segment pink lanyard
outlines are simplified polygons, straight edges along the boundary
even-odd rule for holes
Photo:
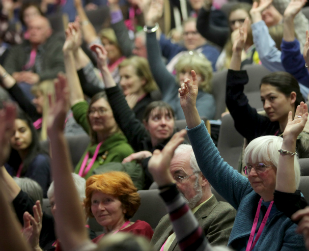
[[[85,156],[83,161],[79,172],[79,176],[83,177],[87,175],[87,174],[90,170],[94,163],[97,157],[100,147],[102,144],[102,142],[100,142],[97,146],[94,154],[91,161],[87,167],[86,166],[87,162],[89,158],[89,152],[87,152],[87,154]],[[86,167],[86,171],[85,169]]]
[[[39,129],[42,127],[42,118],[40,118],[34,122],[33,121],[33,126],[36,127],[34,128],[38,130]],[[67,117],[65,120],[65,124],[66,124],[69,118],[73,116],[72,111]]]
[[[167,239],[162,246],[160,250],[160,251],[164,251],[164,247],[167,241]]]
[[[279,134],[279,130],[278,129],[274,135],[275,136],[277,136]]]
[[[23,163],[21,163],[17,172],[16,177],[20,177],[23,166]]]
[[[117,233],[124,228],[130,224],[130,221],[126,221],[121,227],[121,228],[114,232],[113,234],[116,234]]]
[[[247,246],[246,251],[251,251],[254,247],[258,240],[265,226],[271,210],[274,201],[271,202],[264,217],[260,226],[257,234],[254,240],[254,243],[253,241],[259,217],[260,210],[262,202],[262,197],[259,202],[255,217],[254,222],[252,228]],[[252,247],[250,246],[252,245]]]
[[[39,119],[34,122],[33,123],[33,127],[34,125],[35,129],[40,129],[42,125],[42,118]]]
[[[110,72],[113,72],[116,67],[125,59],[124,55],[123,57],[119,58],[117,61],[110,65],[108,65],[108,68]]]
[[[28,63],[23,67],[25,71],[26,70],[27,70],[33,67],[35,63],[35,60],[37,52],[35,49],[32,49],[30,53],[30,58]]]

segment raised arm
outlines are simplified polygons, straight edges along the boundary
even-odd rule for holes
[[[78,76],[76,72],[76,68],[74,60],[74,50],[77,50],[76,45],[78,40],[78,36],[76,32],[76,28],[74,24],[70,23],[66,31],[66,40],[63,47],[64,57],[65,66],[66,70],[66,73],[68,77],[68,83],[70,90],[70,102],[71,106],[72,106],[84,100],[83,93],[80,84]]]
[[[201,120],[197,111],[196,104],[196,100],[198,92],[198,86],[196,74],[192,70],[192,80],[186,79],[179,90],[180,98],[180,103],[186,119],[188,133],[199,167],[206,178],[219,194],[225,198],[236,210],[243,196],[252,191],[250,184],[247,179],[235,170],[222,159],[209,134],[204,124]]]
[[[175,81],[174,77],[168,71],[161,57],[161,53],[160,49],[159,44],[156,38],[156,32],[152,32],[158,19],[160,18],[161,14],[160,14],[163,7],[163,1],[161,0],[156,1],[152,0],[148,12],[144,12],[145,22],[148,29],[146,33],[146,42],[148,57],[149,64],[150,68],[155,80],[159,87],[163,95],[163,99],[167,102],[170,100],[165,100],[164,97],[172,95],[177,95],[177,86],[175,85]]]
[[[148,134],[145,128],[141,122],[136,118],[134,112],[130,108],[123,94],[113,79],[107,67],[107,53],[103,46],[99,45],[94,45],[90,48],[96,53],[97,53],[98,67],[101,71],[106,88],[106,93],[108,97],[111,108],[112,108],[115,119],[118,125],[125,135],[128,141],[135,151],[141,151],[145,149],[140,148],[140,144],[141,140],[147,136]]]
[[[302,131],[307,121],[308,117],[308,109],[307,105],[302,102],[297,108],[295,115],[294,120],[292,120],[292,111],[289,112],[288,118],[288,122],[283,134],[283,141],[281,149],[283,150],[280,155],[277,169],[276,180],[276,190],[274,196],[274,201],[278,209],[284,212],[289,218],[297,211],[303,208],[308,205],[304,198],[301,196],[300,191],[297,191],[297,185],[295,179],[295,166],[298,162],[298,157],[294,154],[296,151],[296,141],[298,136]],[[289,201],[288,205],[285,201]]]
[[[295,37],[294,21],[295,17],[300,11],[307,1],[305,0],[291,0],[284,13],[283,24],[284,25],[283,38],[286,42],[290,42],[294,41]]]
[[[225,27],[217,27],[211,24],[210,19],[211,19],[211,15],[212,0],[204,0],[204,7],[200,9],[199,14],[197,20],[197,29],[200,34],[208,40],[214,43],[223,48],[225,44],[229,37],[230,32],[228,27],[224,28]]]
[[[307,105],[302,102],[297,108],[294,119],[293,121],[292,116],[292,111],[289,112],[288,118],[288,122],[283,134],[283,138],[282,149],[295,154],[296,148],[296,141],[298,136],[302,131],[307,121],[308,115],[308,109]],[[297,160],[297,156],[289,154],[281,153],[279,158],[279,162],[277,170],[276,181],[276,190],[283,192],[290,193],[294,193],[297,189],[295,181],[294,164]]]
[[[262,13],[272,2],[272,0],[263,0],[265,1],[260,1],[260,5],[258,2],[254,2],[252,8],[250,12],[253,24],[251,25],[254,43],[260,59],[264,67],[271,71],[285,71],[282,65],[281,60],[281,51],[276,48],[276,44],[270,35],[268,28],[265,23],[262,19]]]
[[[108,0],[109,7],[110,11],[111,21],[111,26],[114,31],[116,35],[117,41],[119,41],[119,45],[122,52],[125,57],[129,57],[132,56],[132,52],[134,47],[134,43],[133,42],[130,38],[128,29],[125,24],[123,18],[122,12],[120,8],[119,1],[120,0]]]
[[[50,110],[48,118],[48,135],[50,139],[51,150],[53,158],[51,160],[52,170],[54,182],[54,193],[57,209],[55,213],[56,227],[56,232],[59,239],[64,250],[72,250],[88,241],[89,241],[85,226],[84,215],[72,177],[72,162],[71,164],[67,143],[63,131],[64,130],[63,125],[65,122],[67,112],[69,108],[69,89],[66,80],[63,76],[59,76],[57,81],[55,83],[55,88],[56,98],[54,103],[50,99]]]
[[[20,232],[20,226],[13,212],[8,200],[6,192],[5,186],[1,176],[0,186],[0,226],[1,224],[0,233],[1,236],[0,241],[1,249],[6,250],[21,250],[30,251],[31,249],[22,236]],[[0,119],[3,123],[0,123],[0,142],[1,146],[0,157],[1,167],[7,159],[10,150],[9,140],[13,132],[15,118],[16,116],[16,107],[12,104],[8,104],[0,113]],[[2,174],[0,172],[0,177]]]
[[[1,81],[4,87],[9,93],[17,102],[20,107],[29,115],[33,122],[42,117],[42,114],[38,114],[35,105],[25,96],[23,92],[16,83],[15,79],[9,74],[8,74],[4,68],[0,65],[0,75]]]
[[[295,30],[295,32],[299,41],[301,45],[301,51],[303,46],[305,42],[305,33],[308,28],[309,22],[305,15],[301,12],[299,12],[296,16],[294,20]],[[282,16],[284,16],[285,11],[291,2],[290,0],[273,0],[273,6],[279,11]]]
[[[75,7],[81,23],[81,26],[85,42],[89,45],[98,39],[97,33],[96,33],[95,29],[89,20],[85,12],[82,4],[82,0],[74,0]]]
[[[282,56],[281,54],[282,64],[286,71],[293,75],[300,83],[308,87],[309,87],[309,79],[308,72],[304,64],[305,63],[300,51],[301,51],[299,40],[298,42],[295,37],[294,21],[295,17],[300,11],[303,6],[306,2],[306,0],[299,0],[301,1],[292,0],[285,11],[284,16],[284,21],[283,25],[284,29],[284,34],[281,46]]]

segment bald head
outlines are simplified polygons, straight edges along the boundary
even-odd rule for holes
[[[28,27],[29,39],[30,43],[34,45],[39,45],[45,43],[47,39],[51,36],[52,32],[52,30],[49,22],[48,19],[42,16],[40,16],[33,18],[29,23]]]

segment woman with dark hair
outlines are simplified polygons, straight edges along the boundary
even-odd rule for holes
[[[144,113],[143,123],[137,119],[134,113],[130,108],[123,94],[120,89],[113,80],[108,70],[106,62],[106,51],[102,45],[94,45],[90,48],[97,54],[98,66],[102,74],[106,88],[106,92],[116,121],[130,144],[137,153],[131,155],[123,161],[128,162],[135,160],[142,160],[142,166],[145,172],[145,186],[149,187],[153,181],[152,176],[148,170],[148,160],[154,150],[158,149],[162,150],[174,133],[175,117],[174,111],[168,103],[161,101],[154,101],[147,106]]]
[[[104,92],[100,92],[93,96],[89,104],[85,101],[76,71],[73,53],[72,49],[74,37],[72,31],[73,27],[70,23],[66,33],[66,40],[63,47],[65,67],[68,78],[68,82],[70,87],[70,103],[74,118],[90,136],[91,141],[80,161],[75,168],[75,173],[87,179],[92,175],[93,170],[102,165],[112,162],[122,162],[123,159],[133,153],[133,150],[122,133],[119,129],[114,117],[113,112],[108,102]]]
[[[8,161],[5,166],[9,174],[13,176],[20,177],[27,177],[33,179],[39,183],[43,190],[43,195],[46,199],[47,195],[47,191],[51,181],[50,164],[50,160],[48,155],[42,148],[39,142],[39,138],[30,118],[25,114],[23,112],[19,111],[17,116],[15,120],[15,129],[14,134],[10,140],[12,150]]]
[[[276,135],[278,136],[282,134],[287,124],[289,111],[293,111],[293,116],[297,107],[303,99],[297,80],[291,74],[284,72],[277,72],[269,74],[261,80],[260,89],[261,100],[267,116],[260,115],[255,109],[251,107],[245,94],[243,93],[244,85],[248,83],[247,71],[240,71],[241,59],[241,53],[244,47],[246,35],[246,29],[244,26],[241,30],[239,39],[235,41],[233,54],[231,63],[227,78],[226,104],[229,111],[234,120],[235,127],[240,134],[249,142],[258,137],[266,135]],[[305,158],[309,157],[308,144],[309,137],[308,133],[302,132],[298,137],[296,147],[300,158]],[[244,25],[248,25],[247,20]]]

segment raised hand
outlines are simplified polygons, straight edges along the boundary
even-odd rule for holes
[[[233,52],[242,52],[244,48],[247,37],[247,32],[249,23],[249,19],[247,18],[246,18],[243,24],[239,29],[238,37],[237,35],[234,39],[233,46]]]
[[[181,130],[181,131],[175,134],[174,135],[168,143],[163,149],[162,151],[158,150],[153,151],[153,156],[152,156],[148,163],[148,169],[152,175],[156,183],[160,186],[166,185],[174,182],[169,167],[170,167],[170,163],[174,154],[175,149],[183,142],[185,134],[186,134],[186,130]]]
[[[179,89],[180,98],[180,102],[182,109],[191,108],[196,106],[196,102],[198,91],[198,81],[197,76],[194,70],[192,70],[191,73],[192,80],[188,79],[186,79]]]
[[[97,65],[99,70],[102,70],[102,68],[107,67],[107,60],[108,60],[107,56],[107,52],[104,47],[104,46],[97,44],[95,44],[90,47],[90,48],[92,51],[96,53],[97,59]]]
[[[151,0],[149,9],[145,12],[144,11],[145,22],[147,26],[151,27],[155,25],[161,17],[163,15],[163,11],[164,1],[162,0]],[[145,8],[144,6],[144,10],[146,10]]]
[[[49,98],[49,110],[47,122],[47,128],[48,134],[51,138],[53,132],[63,132],[65,123],[66,115],[69,109],[69,88],[65,76],[59,73],[57,81],[56,79],[55,82],[55,99],[54,101],[50,95]]]
[[[306,247],[307,247],[307,251],[309,248],[309,207],[305,207],[307,208],[298,211],[292,216],[292,220],[296,221],[300,221],[298,225],[298,227],[296,231],[300,234],[303,234]]]
[[[152,153],[148,151],[139,151],[141,152],[134,153],[123,159],[122,163],[127,163],[135,160],[140,161],[144,159],[152,156]]]
[[[65,42],[63,46],[63,52],[66,53],[71,52],[69,51],[75,52],[78,48],[80,44],[80,32],[79,25],[78,21],[73,22],[75,23],[70,23],[69,22],[68,27],[65,32],[66,36],[66,38]]]
[[[4,107],[0,112],[0,122],[1,120],[0,127],[0,143],[1,147],[0,156],[0,166],[3,166],[6,162],[10,152],[11,147],[9,141],[14,132],[16,113],[16,106],[12,103],[4,103]]]
[[[299,12],[305,4],[308,1],[306,0],[291,0],[284,13],[284,17],[290,17],[294,18]]]
[[[294,120],[292,118],[292,113],[290,110],[288,117],[288,122],[283,133],[283,139],[292,139],[296,140],[298,136],[302,131],[305,126],[306,123],[308,118],[308,109],[307,104],[306,104],[303,102],[301,102],[299,106],[298,105],[295,113]]]
[[[119,0],[108,0],[108,4],[111,11],[119,10],[120,9],[119,4]]]
[[[304,58],[307,66],[309,66],[309,33],[307,30],[306,33],[306,41],[304,46],[303,55]]]
[[[250,9],[250,14],[252,18],[254,23],[262,20],[262,12],[272,4],[273,0],[261,0],[259,4],[256,0],[253,4],[252,7],[251,11]]]
[[[42,218],[43,214],[41,206],[40,201],[36,201],[36,205],[33,206],[33,211],[34,217],[27,212],[25,212],[23,217],[24,225],[22,232],[22,233],[24,237],[33,249],[34,250],[41,250],[39,244],[39,237],[41,232],[42,226]]]

